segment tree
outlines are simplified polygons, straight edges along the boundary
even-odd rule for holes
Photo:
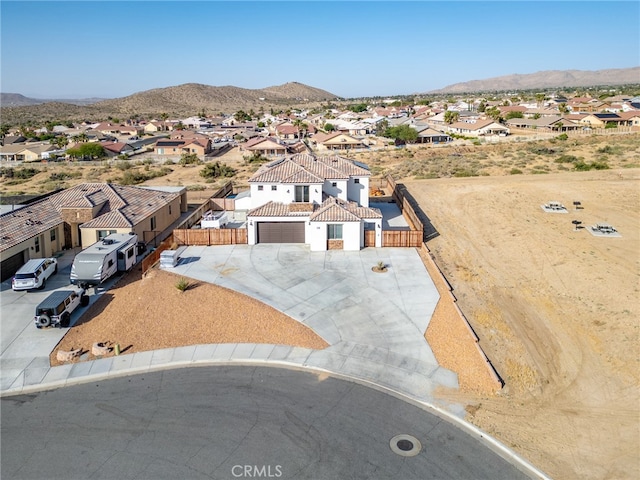
[[[418,133],[415,129],[408,125],[400,125],[394,127],[388,128],[383,134],[384,137],[391,138],[402,143],[415,143],[418,137]]]
[[[545,94],[543,93],[537,93],[535,96],[537,103],[539,107],[542,107],[544,103],[543,103],[545,99]]]
[[[563,102],[558,105],[558,109],[561,114],[567,114],[569,113],[569,109],[566,103],[564,102]]]
[[[497,107],[493,106],[493,107],[488,108],[485,110],[485,114],[487,115],[495,121],[498,122],[502,120],[500,111]]]
[[[160,117],[163,122],[167,120],[169,116],[168,114],[163,112],[163,113],[160,114]]]
[[[325,123],[323,129],[327,132],[331,132],[335,131],[335,127],[333,124],[329,123]]]
[[[57,147],[59,149],[61,149],[65,147],[69,142],[67,137],[63,135],[60,135],[52,139],[51,143]]]
[[[234,116],[234,119],[239,122],[244,122],[249,121],[251,120],[251,116],[242,110],[238,110]]]
[[[73,158],[85,160],[88,159],[90,160],[103,157],[105,153],[103,146],[97,143],[84,143],[74,148],[67,150],[66,154]]]
[[[185,166],[189,164],[196,164],[196,165],[200,163],[200,159],[196,153],[183,153],[179,162],[180,165]]]
[[[459,120],[459,112],[451,111],[452,110],[447,110],[444,115],[444,119],[445,123],[450,124],[452,124]]]
[[[522,118],[524,118],[524,116],[522,112],[516,111],[511,111],[506,114],[505,119]]]

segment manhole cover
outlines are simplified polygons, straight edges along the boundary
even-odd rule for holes
[[[421,445],[420,441],[416,438],[410,435],[405,434],[401,434],[393,437],[390,441],[390,447],[393,452],[399,455],[409,457],[417,455],[421,450]]]

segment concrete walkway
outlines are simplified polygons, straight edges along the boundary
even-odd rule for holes
[[[356,252],[333,251],[312,252],[304,245],[275,245],[244,245],[209,247],[190,246],[182,252],[181,262],[171,270],[175,273],[235,290],[257,299],[281,311],[311,328],[331,345],[322,351],[295,349],[285,359],[299,365],[314,367],[384,386],[429,403],[437,402],[431,393],[436,386],[457,387],[457,375],[439,366],[423,335],[440,296],[416,250],[411,248],[369,248]],[[371,270],[381,260],[389,267],[387,273],[376,273]]]

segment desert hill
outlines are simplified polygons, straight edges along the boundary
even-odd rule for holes
[[[257,111],[261,107],[267,112],[271,107],[280,109],[303,104],[307,105],[337,99],[337,96],[326,91],[295,82],[291,82],[282,85],[269,87],[262,89],[248,89],[232,86],[212,86],[194,83],[142,91],[126,97],[106,100],[80,107],[69,104],[52,103],[15,107],[2,103],[2,112],[3,122],[12,123],[20,123],[31,120],[71,119],[76,120],[100,120],[108,116],[119,117],[128,117],[134,115],[145,117],[155,117],[162,113],[179,116],[195,115],[203,111],[208,114],[231,113],[241,109],[253,109]]]
[[[495,91],[508,91],[525,90],[542,88],[577,87],[613,85],[640,84],[640,67],[622,69],[610,69],[594,71],[568,70],[564,71],[552,70],[526,74],[516,74],[491,78],[482,80],[474,80],[450,85],[441,89],[427,92],[431,94],[452,93],[450,94]]]

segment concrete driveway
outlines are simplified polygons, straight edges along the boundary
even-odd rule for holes
[[[246,294],[281,311],[311,328],[331,345],[322,351],[304,350],[294,361],[302,365],[320,368],[367,382],[372,382],[430,403],[438,403],[431,394],[436,386],[458,388],[457,375],[439,366],[423,335],[440,297],[415,248],[367,248],[357,252],[334,251],[312,252],[304,245],[260,244],[262,245],[192,246],[182,250],[180,263],[170,270],[179,275],[219,285]],[[371,270],[381,260],[389,267],[387,273],[376,273]]]

